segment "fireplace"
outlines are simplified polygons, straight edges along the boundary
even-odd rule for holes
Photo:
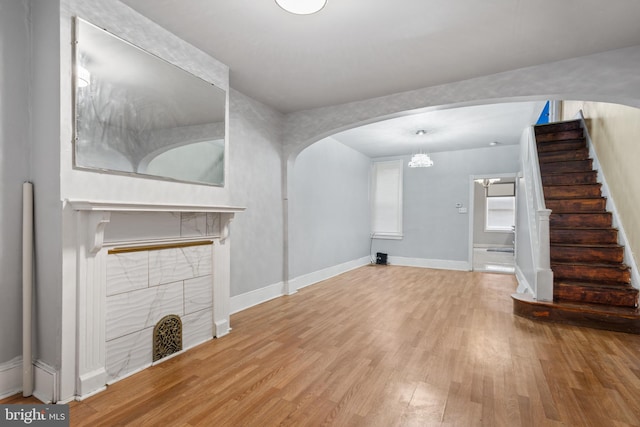
[[[164,356],[188,349],[214,337],[221,337],[229,333],[230,297],[230,253],[229,226],[235,214],[244,208],[220,206],[148,205],[76,201],[66,201],[77,213],[77,239],[76,254],[78,291],[77,354],[76,396],[81,399],[102,390],[107,385],[161,361]],[[161,356],[156,358],[154,331],[159,323],[162,335]],[[179,322],[180,336],[171,338],[167,331],[175,331]]]

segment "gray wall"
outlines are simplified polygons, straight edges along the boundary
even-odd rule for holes
[[[0,301],[0,365],[20,355],[21,351],[21,306],[22,302],[21,285],[21,231],[22,183],[29,178],[29,148],[28,91],[30,62],[29,49],[28,2],[24,0],[0,0],[0,54],[2,58],[0,74],[0,193],[2,198],[0,207],[0,287],[2,294]]]
[[[479,149],[436,153],[430,154],[435,166],[428,168],[407,168],[408,157],[402,157],[404,164],[404,191],[403,196],[404,238],[400,240],[375,239],[373,252],[384,252],[394,256],[432,260],[467,261],[469,248],[469,214],[459,214],[455,203],[461,203],[469,209],[470,195],[470,175],[513,173],[518,171],[519,146],[515,146],[491,147]]]
[[[52,366],[60,366],[60,341],[62,294],[62,249],[61,245],[62,223],[60,192],[60,93],[59,86],[60,80],[59,1],[35,0],[31,2],[31,21],[33,74],[31,91],[32,95],[32,179],[34,183],[35,214],[36,264],[36,346],[35,357]]]
[[[474,183],[474,236],[473,241],[474,245],[487,246],[495,245],[498,246],[513,246],[514,233],[510,232],[492,231],[488,232],[484,231],[486,212],[486,195],[484,187],[478,183]],[[504,178],[502,181],[507,182]],[[514,182],[512,178],[512,180],[508,182]]]
[[[297,156],[293,172],[291,216],[290,220],[291,254],[290,277],[293,278],[325,268],[364,257],[368,255],[370,226],[369,203],[369,177],[371,162],[370,158],[338,142],[331,138],[327,138],[309,147]]]
[[[230,179],[229,183],[233,205],[244,206],[248,209],[237,215],[232,224],[231,273],[231,295],[234,296],[283,281],[283,212],[281,146],[282,115],[274,110],[232,89],[230,95],[229,133]]]

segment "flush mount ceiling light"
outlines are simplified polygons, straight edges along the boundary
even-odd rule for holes
[[[428,132],[426,130],[422,129],[415,131],[415,134],[419,136],[424,135]]]
[[[301,15],[306,15],[315,13],[321,10],[326,4],[327,0],[275,0],[278,5],[283,9],[291,13]]]

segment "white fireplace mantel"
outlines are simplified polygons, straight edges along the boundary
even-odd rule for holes
[[[239,207],[223,205],[169,204],[156,204],[109,201],[95,201],[71,199],[66,199],[65,203],[71,206],[73,210],[80,211],[98,211],[121,212],[199,212],[222,213],[236,213],[244,211],[245,207]]]
[[[213,242],[213,336],[218,337],[226,335],[230,330],[230,255],[229,226],[235,214],[246,208],[231,206],[172,204],[158,204],[94,201],[67,199],[64,203],[77,213],[76,222],[77,226],[76,255],[77,289],[76,380],[76,398],[81,399],[89,396],[105,388],[106,382],[105,355],[106,319],[105,315],[106,297],[106,262],[107,250],[103,249],[105,229],[111,220],[111,213],[120,212],[154,213],[161,212],[184,213],[220,213],[220,235],[209,237]]]

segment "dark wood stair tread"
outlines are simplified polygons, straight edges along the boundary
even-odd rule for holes
[[[628,285],[610,285],[590,282],[554,281],[554,287],[553,292],[554,300],[561,301],[567,301],[623,307],[637,307],[638,299],[638,290]]]
[[[612,217],[611,213],[607,211],[603,212],[582,212],[572,213],[558,212],[554,213],[553,210],[550,216],[550,227],[552,230],[556,228],[599,228],[599,229],[612,227]]]
[[[588,183],[584,184],[543,184],[543,190],[545,199],[563,199],[586,198],[602,198],[601,188],[603,186],[599,183]]]
[[[581,120],[571,120],[567,121],[554,122],[536,125],[534,127],[534,131],[536,135],[547,133],[556,133],[560,131],[573,130],[577,129],[581,129]]]
[[[553,173],[580,172],[587,172],[593,170],[593,159],[586,159],[584,160],[577,160],[565,161],[549,163],[540,163],[540,170],[542,175]]]
[[[601,213],[606,212],[606,198],[602,197],[581,197],[577,198],[566,198],[546,199],[545,202],[546,207],[556,213]]]
[[[539,149],[538,156],[540,163],[553,163],[570,161],[581,160],[585,160],[589,159],[589,153],[587,147],[583,147],[578,149],[558,150],[554,151],[540,150]]]
[[[554,280],[554,285],[565,286],[571,286],[588,288],[596,290],[603,290],[628,291],[632,293],[638,293],[638,289],[634,288],[629,284],[614,284],[598,282],[577,281],[559,280]]]
[[[612,230],[617,232],[617,228],[613,227],[559,227],[555,227],[554,230],[561,231],[568,231],[572,232],[577,231],[577,232],[582,231],[600,231],[607,232]]]
[[[616,269],[622,271],[626,271],[631,268],[625,264],[617,264],[611,265],[613,264],[593,263],[569,262],[552,262],[552,269],[554,265],[561,267],[563,266],[568,267],[574,266],[577,267],[588,267],[599,268],[599,267],[611,269]]]
[[[624,247],[616,243],[595,243],[591,244],[577,243],[551,243],[552,246],[559,246],[571,248],[622,248]]]
[[[552,132],[544,133],[540,133],[536,135],[536,139],[537,143],[544,143],[556,141],[570,140],[580,138],[584,136],[583,131],[580,127],[579,129],[575,129],[563,130]]]
[[[626,285],[631,283],[631,271],[630,267],[620,262],[606,264],[602,261],[560,260],[551,260],[551,269],[553,272],[555,281],[576,282],[582,282]]]
[[[543,185],[560,185],[565,184],[569,185],[590,184],[597,183],[597,172],[592,170],[590,171],[567,172],[551,173],[546,173],[541,175]]]
[[[545,321],[626,333],[640,334],[640,309],[632,307],[622,307],[562,301],[538,301],[528,294],[512,294],[513,306],[513,313],[521,317],[537,321]]]
[[[537,144],[537,149],[539,157],[543,153],[549,153],[553,152],[586,148],[586,138],[579,138],[577,139],[548,142],[542,142]]]

